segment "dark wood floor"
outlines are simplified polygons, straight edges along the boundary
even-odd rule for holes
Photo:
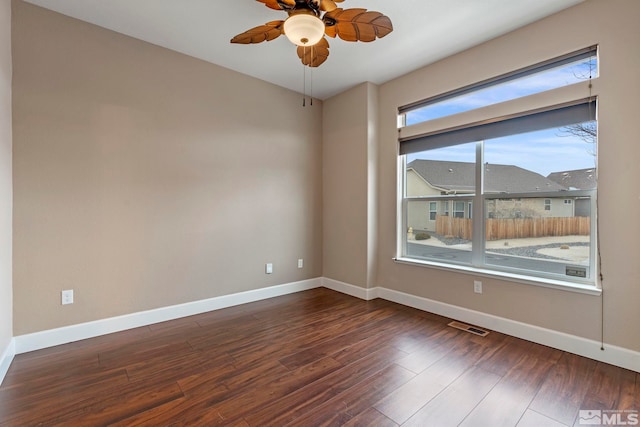
[[[380,300],[366,302],[325,289],[308,291],[16,356],[0,390],[0,426],[66,425],[231,426],[309,426],[332,425],[365,426],[579,426],[579,410],[640,410],[640,374],[493,332],[484,338],[446,326],[448,319]]]

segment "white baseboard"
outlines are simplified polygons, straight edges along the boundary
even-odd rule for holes
[[[368,289],[335,280],[327,278],[322,278],[322,286],[329,289],[362,299],[368,301],[373,299],[378,298],[377,292],[379,288]]]
[[[635,351],[605,343],[605,350],[601,350],[601,343],[596,341],[496,316],[397,291],[384,288],[378,288],[377,293],[380,298],[425,311],[468,323],[547,346],[638,372],[640,372],[640,353]]]
[[[1,385],[15,356],[16,355],[15,344],[15,338],[12,338],[9,342],[8,346],[4,350],[0,356],[0,385]]]
[[[116,332],[193,315],[288,294],[320,287],[322,286],[321,278],[302,281],[212,298],[208,299],[110,318],[48,330],[14,337],[15,343],[15,353],[19,354]]]
[[[242,304],[320,287],[324,287],[365,300],[380,298],[492,330],[635,371],[640,373],[640,353],[620,347],[606,344],[604,352],[599,342],[568,334],[520,322],[381,287],[368,289],[327,278],[318,278],[208,299],[75,325],[14,337],[0,359],[0,384],[4,377],[15,355],[40,349],[107,334]]]

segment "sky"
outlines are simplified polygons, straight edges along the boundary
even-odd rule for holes
[[[566,128],[554,128],[545,130],[509,136],[485,141],[484,161],[490,164],[506,164],[519,166],[546,176],[553,172],[596,167],[595,145],[570,134]],[[489,105],[572,84],[596,76],[597,65],[594,59],[583,61],[548,70],[516,80],[491,87],[415,110],[407,113],[407,125],[418,123],[484,106]],[[408,155],[407,162],[417,158],[454,161],[475,162],[475,142],[426,152]]]
[[[493,139],[485,141],[484,162],[492,164],[515,165],[538,173],[546,177],[551,173],[569,170],[596,168],[595,144],[585,142],[581,139],[573,136],[568,136],[566,130],[562,128],[554,128],[546,130]],[[427,152],[408,155],[407,162],[417,159],[424,159],[450,161],[475,162],[475,143],[469,143],[455,146],[431,150]]]

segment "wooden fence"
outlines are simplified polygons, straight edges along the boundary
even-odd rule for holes
[[[486,219],[486,241],[505,239],[573,235],[590,235],[590,217],[551,217],[549,218],[534,218]],[[451,236],[468,240],[472,240],[472,220],[447,216],[436,216],[436,233],[445,236]]]

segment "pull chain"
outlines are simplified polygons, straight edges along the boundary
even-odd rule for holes
[[[600,294],[601,301],[601,351],[605,351],[605,304],[604,275],[602,269],[601,240],[600,242],[600,217],[596,213],[596,230],[597,266],[600,284],[601,296]],[[593,59],[590,59],[589,64],[589,105],[589,117],[592,117],[593,112],[592,110],[594,102],[593,95],[593,87],[592,83],[594,67]],[[595,167],[596,188],[598,185],[598,171],[597,164],[596,162]],[[596,193],[596,212],[599,212],[599,199]],[[597,146],[597,120],[596,123],[594,139],[596,137],[596,148]]]
[[[303,107],[307,106],[306,105],[306,67],[303,60]],[[304,46],[303,49],[303,58],[306,58],[306,46]]]
[[[314,48],[312,45],[311,49],[311,53],[310,70],[310,105],[313,106],[313,60]]]
[[[305,65],[305,60],[309,60],[310,76],[310,96],[309,98],[310,102],[310,106],[313,106],[313,73],[314,47],[312,46],[309,48],[311,49],[310,54],[311,54],[308,59],[306,54],[307,50],[306,44],[303,48],[303,102],[302,104],[304,108],[306,105],[306,69],[307,65]]]

